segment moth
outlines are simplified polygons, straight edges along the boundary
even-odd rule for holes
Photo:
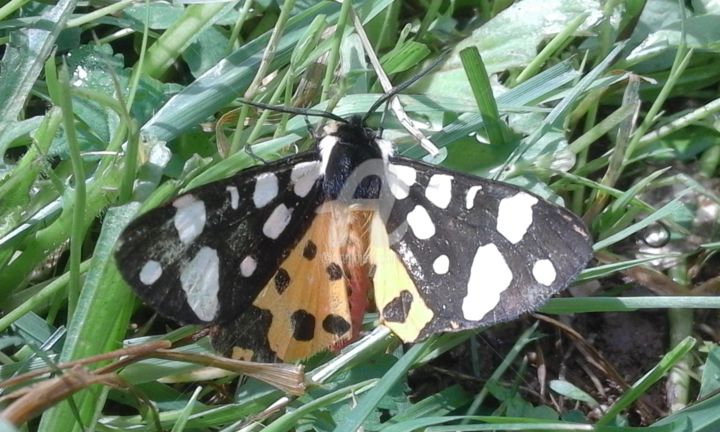
[[[571,212],[517,186],[456,172],[394,154],[392,145],[366,126],[364,117],[341,118],[325,112],[331,120],[312,150],[244,170],[232,177],[196,188],[137,218],[122,232],[115,255],[120,273],[141,299],[164,316],[185,324],[211,324],[211,341],[218,351],[238,359],[261,361],[296,361],[317,352],[338,347],[357,336],[371,296],[381,321],[405,342],[415,342],[435,333],[473,329],[512,319],[535,308],[569,284],[592,258],[591,240],[583,222]]]

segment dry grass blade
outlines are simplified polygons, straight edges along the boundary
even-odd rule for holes
[[[152,353],[153,357],[165,359],[195,363],[210,367],[218,368],[232,372],[249,376],[267,383],[291,395],[302,395],[305,391],[304,369],[302,365],[297,365],[277,363],[260,363],[237,360],[209,354],[183,353],[163,349]]]
[[[439,154],[438,148],[418,129],[405,111],[397,98],[392,98],[389,103],[391,109],[399,121],[405,128],[420,144],[431,156],[435,156]],[[385,92],[390,92],[393,88],[392,84],[382,68],[372,46],[369,41],[359,18],[355,13],[351,12],[353,20],[354,27],[359,36],[366,53],[377,75],[379,81]]]
[[[61,363],[51,368],[42,368],[19,375],[0,382],[0,388],[7,388],[21,384],[33,379],[57,370],[71,369],[90,364],[122,357],[120,361],[104,367],[100,371],[105,373],[117,369],[131,361],[135,361],[140,358],[148,356],[150,353],[159,349],[171,347],[170,341],[162,340],[137,345],[69,362],[65,363]]]
[[[115,373],[103,374],[97,374],[76,366],[69,370],[65,375],[47,380],[5,396],[3,399],[17,399],[0,413],[1,417],[15,425],[19,426],[51,406],[65,399],[73,394],[94,384],[101,384],[116,387],[124,387],[125,383]]]
[[[637,266],[621,271],[625,276],[631,279],[636,283],[644,287],[658,295],[667,295],[680,296],[689,295],[687,289],[670,278],[666,275],[660,272],[644,266]],[[622,261],[622,258],[606,252],[596,252],[595,257],[600,263],[607,264],[614,263]]]

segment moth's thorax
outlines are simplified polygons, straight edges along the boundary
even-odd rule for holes
[[[323,190],[325,197],[332,199],[350,200],[355,199],[375,199],[379,197],[382,177],[392,151],[390,143],[378,138],[375,132],[364,125],[360,117],[352,117],[345,123],[332,122],[324,128],[325,136],[319,141],[319,149],[321,157],[321,171],[324,175]]]

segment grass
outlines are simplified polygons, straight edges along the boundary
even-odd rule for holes
[[[0,386],[0,431],[147,430],[346,430],[431,430],[716,431],[720,425],[717,316],[717,183],[720,142],[713,122],[718,110],[717,12],[710,3],[638,2],[543,2],[466,2],[369,0],[349,2],[235,2],[195,4],[120,1],[104,7],[61,0],[57,2],[12,1],[0,6],[0,153],[0,379],[12,387]],[[320,354],[305,362],[307,391],[291,397],[260,381],[224,378],[181,384],[166,382],[169,376],[198,373],[198,367],[169,357],[153,358],[137,343],[166,339],[180,343],[179,352],[208,353],[207,338],[190,339],[197,328],[173,326],[139,304],[118,273],[112,255],[119,232],[140,212],[154,208],[181,191],[228,176],[257,162],[243,148],[269,161],[312,146],[304,117],[264,112],[259,120],[240,97],[274,104],[311,106],[341,115],[364,114],[382,92],[353,27],[352,10],[359,16],[387,74],[397,85],[448,49],[447,60],[398,98],[411,118],[421,122],[440,154],[430,157],[391,115],[382,124],[402,155],[431,161],[453,169],[515,183],[566,206],[585,219],[595,239],[596,259],[567,297],[550,300],[540,312],[562,315],[566,321],[542,320],[542,325],[519,324],[478,332],[439,335],[412,346],[402,346],[386,329],[373,327],[377,314],[366,314],[367,336],[337,355]],[[653,340],[662,347],[633,370],[599,341],[612,329],[599,325],[609,315],[631,337],[615,344],[637,358]],[[62,380],[46,375],[19,383],[8,379],[46,367]],[[669,242],[650,249],[643,241],[652,231],[669,236]],[[61,371],[57,365],[90,358],[99,362]],[[128,343],[136,347],[123,361],[110,353]],[[637,334],[636,322],[649,322],[652,332]],[[275,378],[287,371],[264,370]]]

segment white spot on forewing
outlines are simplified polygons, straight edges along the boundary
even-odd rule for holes
[[[291,181],[293,182],[294,192],[298,197],[305,197],[309,192],[321,174],[320,169],[320,162],[316,161],[309,162],[304,162],[296,164],[291,171]]]
[[[148,260],[143,266],[139,274],[139,278],[142,283],[146,285],[151,285],[155,282],[161,277],[162,273],[162,268],[159,262],[152,260]]]
[[[471,321],[479,321],[498,304],[502,292],[509,287],[513,279],[513,275],[505,259],[496,246],[491,243],[479,247],[473,259],[467,287],[468,291],[467,296],[463,299],[462,310],[465,319]]]
[[[477,193],[482,190],[482,186],[471,186],[468,190],[466,196],[466,209],[471,209],[474,207],[474,203]]]
[[[509,241],[514,244],[520,242],[532,224],[533,220],[533,207],[539,200],[535,197],[524,192],[520,192],[515,195],[501,200],[499,204],[496,230]]]
[[[283,204],[279,204],[273,211],[266,221],[263,227],[263,232],[266,237],[273,239],[277,239],[282,232],[283,232],[290,222],[293,210],[288,208]]]
[[[537,282],[543,285],[548,286],[552,285],[555,280],[557,275],[555,267],[549,259],[542,259],[535,262],[533,266],[532,271],[533,276]]]
[[[440,255],[434,260],[433,265],[433,269],[435,273],[441,275],[446,274],[449,270],[449,263],[450,265],[449,259],[447,255]]]
[[[253,201],[257,209],[258,208],[262,208],[275,198],[278,193],[278,179],[274,173],[264,173],[259,175],[256,179],[255,187],[253,195]]]
[[[425,194],[429,201],[439,208],[446,209],[450,202],[452,195],[452,183],[453,177],[445,174],[435,174],[430,179],[427,187],[425,191]]]
[[[388,182],[392,195],[397,199],[405,199],[409,194],[409,190],[412,185],[415,184],[417,174],[415,169],[411,167],[402,165],[390,164],[388,166]]]
[[[219,306],[218,300],[219,282],[219,262],[217,251],[207,246],[201,248],[195,256],[183,269],[180,275],[181,286],[186,295],[187,303],[199,319],[208,322],[212,321],[215,317]]]
[[[178,198],[173,202],[173,206],[177,209],[173,221],[179,237],[182,243],[187,244],[192,243],[202,232],[204,228],[206,220],[206,209],[203,201],[197,200],[193,195],[189,194]]]
[[[428,213],[424,207],[417,205],[407,216],[407,221],[415,236],[419,239],[423,240],[428,239],[436,233],[435,226]]]
[[[230,196],[230,202],[231,208],[235,210],[238,208],[239,202],[239,195],[238,188],[234,186],[227,186],[226,189]]]
[[[257,267],[257,261],[253,257],[248,255],[243,260],[240,264],[241,275],[244,277],[250,277],[254,272]]]

